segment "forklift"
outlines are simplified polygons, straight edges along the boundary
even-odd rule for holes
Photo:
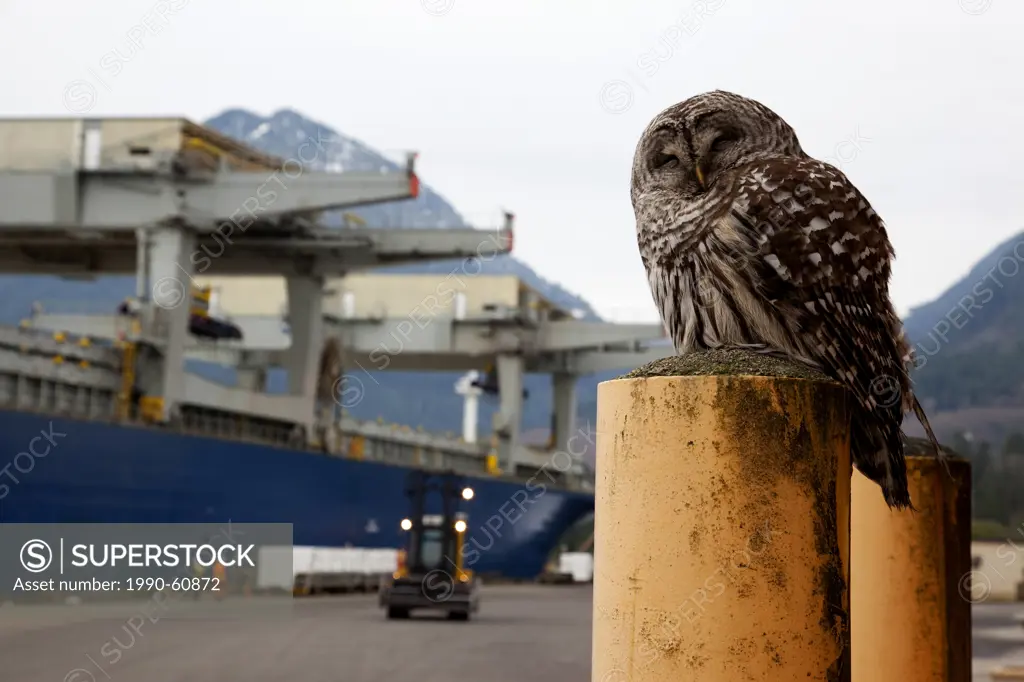
[[[388,619],[407,619],[413,609],[444,611],[449,620],[467,621],[479,608],[479,580],[463,566],[463,547],[467,525],[467,515],[458,509],[460,501],[470,501],[474,494],[473,489],[464,486],[462,477],[452,472],[437,473],[415,470],[409,474],[406,491],[411,501],[411,515],[401,521],[401,529],[406,532],[406,548],[399,552],[399,565],[391,580],[382,586],[379,593],[379,605],[384,608]],[[442,500],[442,514],[425,514],[426,500],[429,493],[440,493]]]

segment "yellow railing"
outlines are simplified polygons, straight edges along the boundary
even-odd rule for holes
[[[362,436],[356,436],[351,438],[348,449],[348,457],[357,460],[361,460],[364,458],[365,450],[365,438]]]
[[[121,420],[127,420],[130,413],[133,386],[135,381],[135,370],[137,350],[135,342],[125,340],[121,342],[122,354],[122,376],[121,391],[119,397],[119,412]]]
[[[141,325],[137,319],[132,319],[129,333],[118,341],[122,352],[122,374],[121,391],[119,395],[119,414],[121,419],[125,421],[129,418],[136,375],[137,353],[137,346],[135,342],[141,331]]]

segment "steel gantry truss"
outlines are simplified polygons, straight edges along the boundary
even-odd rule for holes
[[[567,320],[526,321],[520,317],[475,319],[433,318],[428,325],[410,325],[407,319],[342,319],[324,315],[324,278],[382,265],[510,253],[512,246],[512,215],[497,230],[324,228],[317,221],[321,212],[418,197],[419,185],[412,154],[403,168],[381,173],[328,173],[272,157],[183,119],[32,119],[0,121],[0,272],[88,277],[100,274],[136,274],[141,316],[134,341],[155,352],[141,356],[160,365],[136,372],[147,393],[162,396],[162,419],[171,419],[180,404],[197,404],[293,421],[312,433],[316,422],[315,397],[319,358],[326,336],[339,339],[347,360],[378,370],[462,370],[494,365],[502,388],[501,427],[506,463],[514,468],[524,372],[549,372],[555,377],[557,443],[563,446],[574,430],[575,379],[579,374],[638,365],[672,351],[656,344],[663,334],[660,326],[607,324]],[[244,341],[201,342],[188,335],[188,294],[193,278],[205,275],[283,276],[287,281],[288,331],[278,318],[235,318]],[[223,387],[182,371],[185,356],[225,362],[246,371],[278,365],[288,371],[289,394],[273,397],[251,389]],[[100,338],[124,336],[124,319],[113,315],[69,315],[43,312],[30,321],[32,327]],[[403,347],[400,353],[389,352],[397,338]]]

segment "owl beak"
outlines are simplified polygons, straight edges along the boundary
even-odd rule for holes
[[[705,176],[700,163],[695,165],[695,173],[698,181],[702,189],[706,189]]]

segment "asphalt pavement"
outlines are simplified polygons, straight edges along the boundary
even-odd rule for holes
[[[424,615],[405,621],[387,621],[374,596],[355,595],[294,599],[289,609],[271,608],[252,614],[240,611],[221,618],[214,612],[195,614],[189,604],[157,611],[133,607],[11,607],[0,610],[0,679],[22,682],[195,682],[199,680],[222,682],[389,682],[396,680],[443,682],[460,679],[494,682],[588,682],[590,675],[590,621],[592,592],[587,586],[492,586],[483,591],[480,612],[467,624]]]
[[[972,630],[973,682],[988,682],[992,679],[989,674],[994,669],[1009,665],[1024,665],[1024,628],[1015,620],[1018,614],[1024,615],[1024,604],[989,604],[976,604],[972,610]]]
[[[205,610],[192,604],[171,604],[161,609],[136,605],[56,607],[0,607],[0,679],[22,682],[193,682],[200,680],[220,682],[389,682],[396,680],[443,682],[459,679],[499,682],[590,682],[591,590],[588,586],[536,586],[488,586],[482,593],[481,611],[469,623],[451,622],[437,616],[415,616],[407,621],[387,621],[374,595],[302,598],[270,603],[267,608],[253,610],[253,605]],[[1014,619],[1024,605],[980,603],[973,610],[974,682],[989,682],[991,669],[1008,664],[1024,664],[1024,628]]]

